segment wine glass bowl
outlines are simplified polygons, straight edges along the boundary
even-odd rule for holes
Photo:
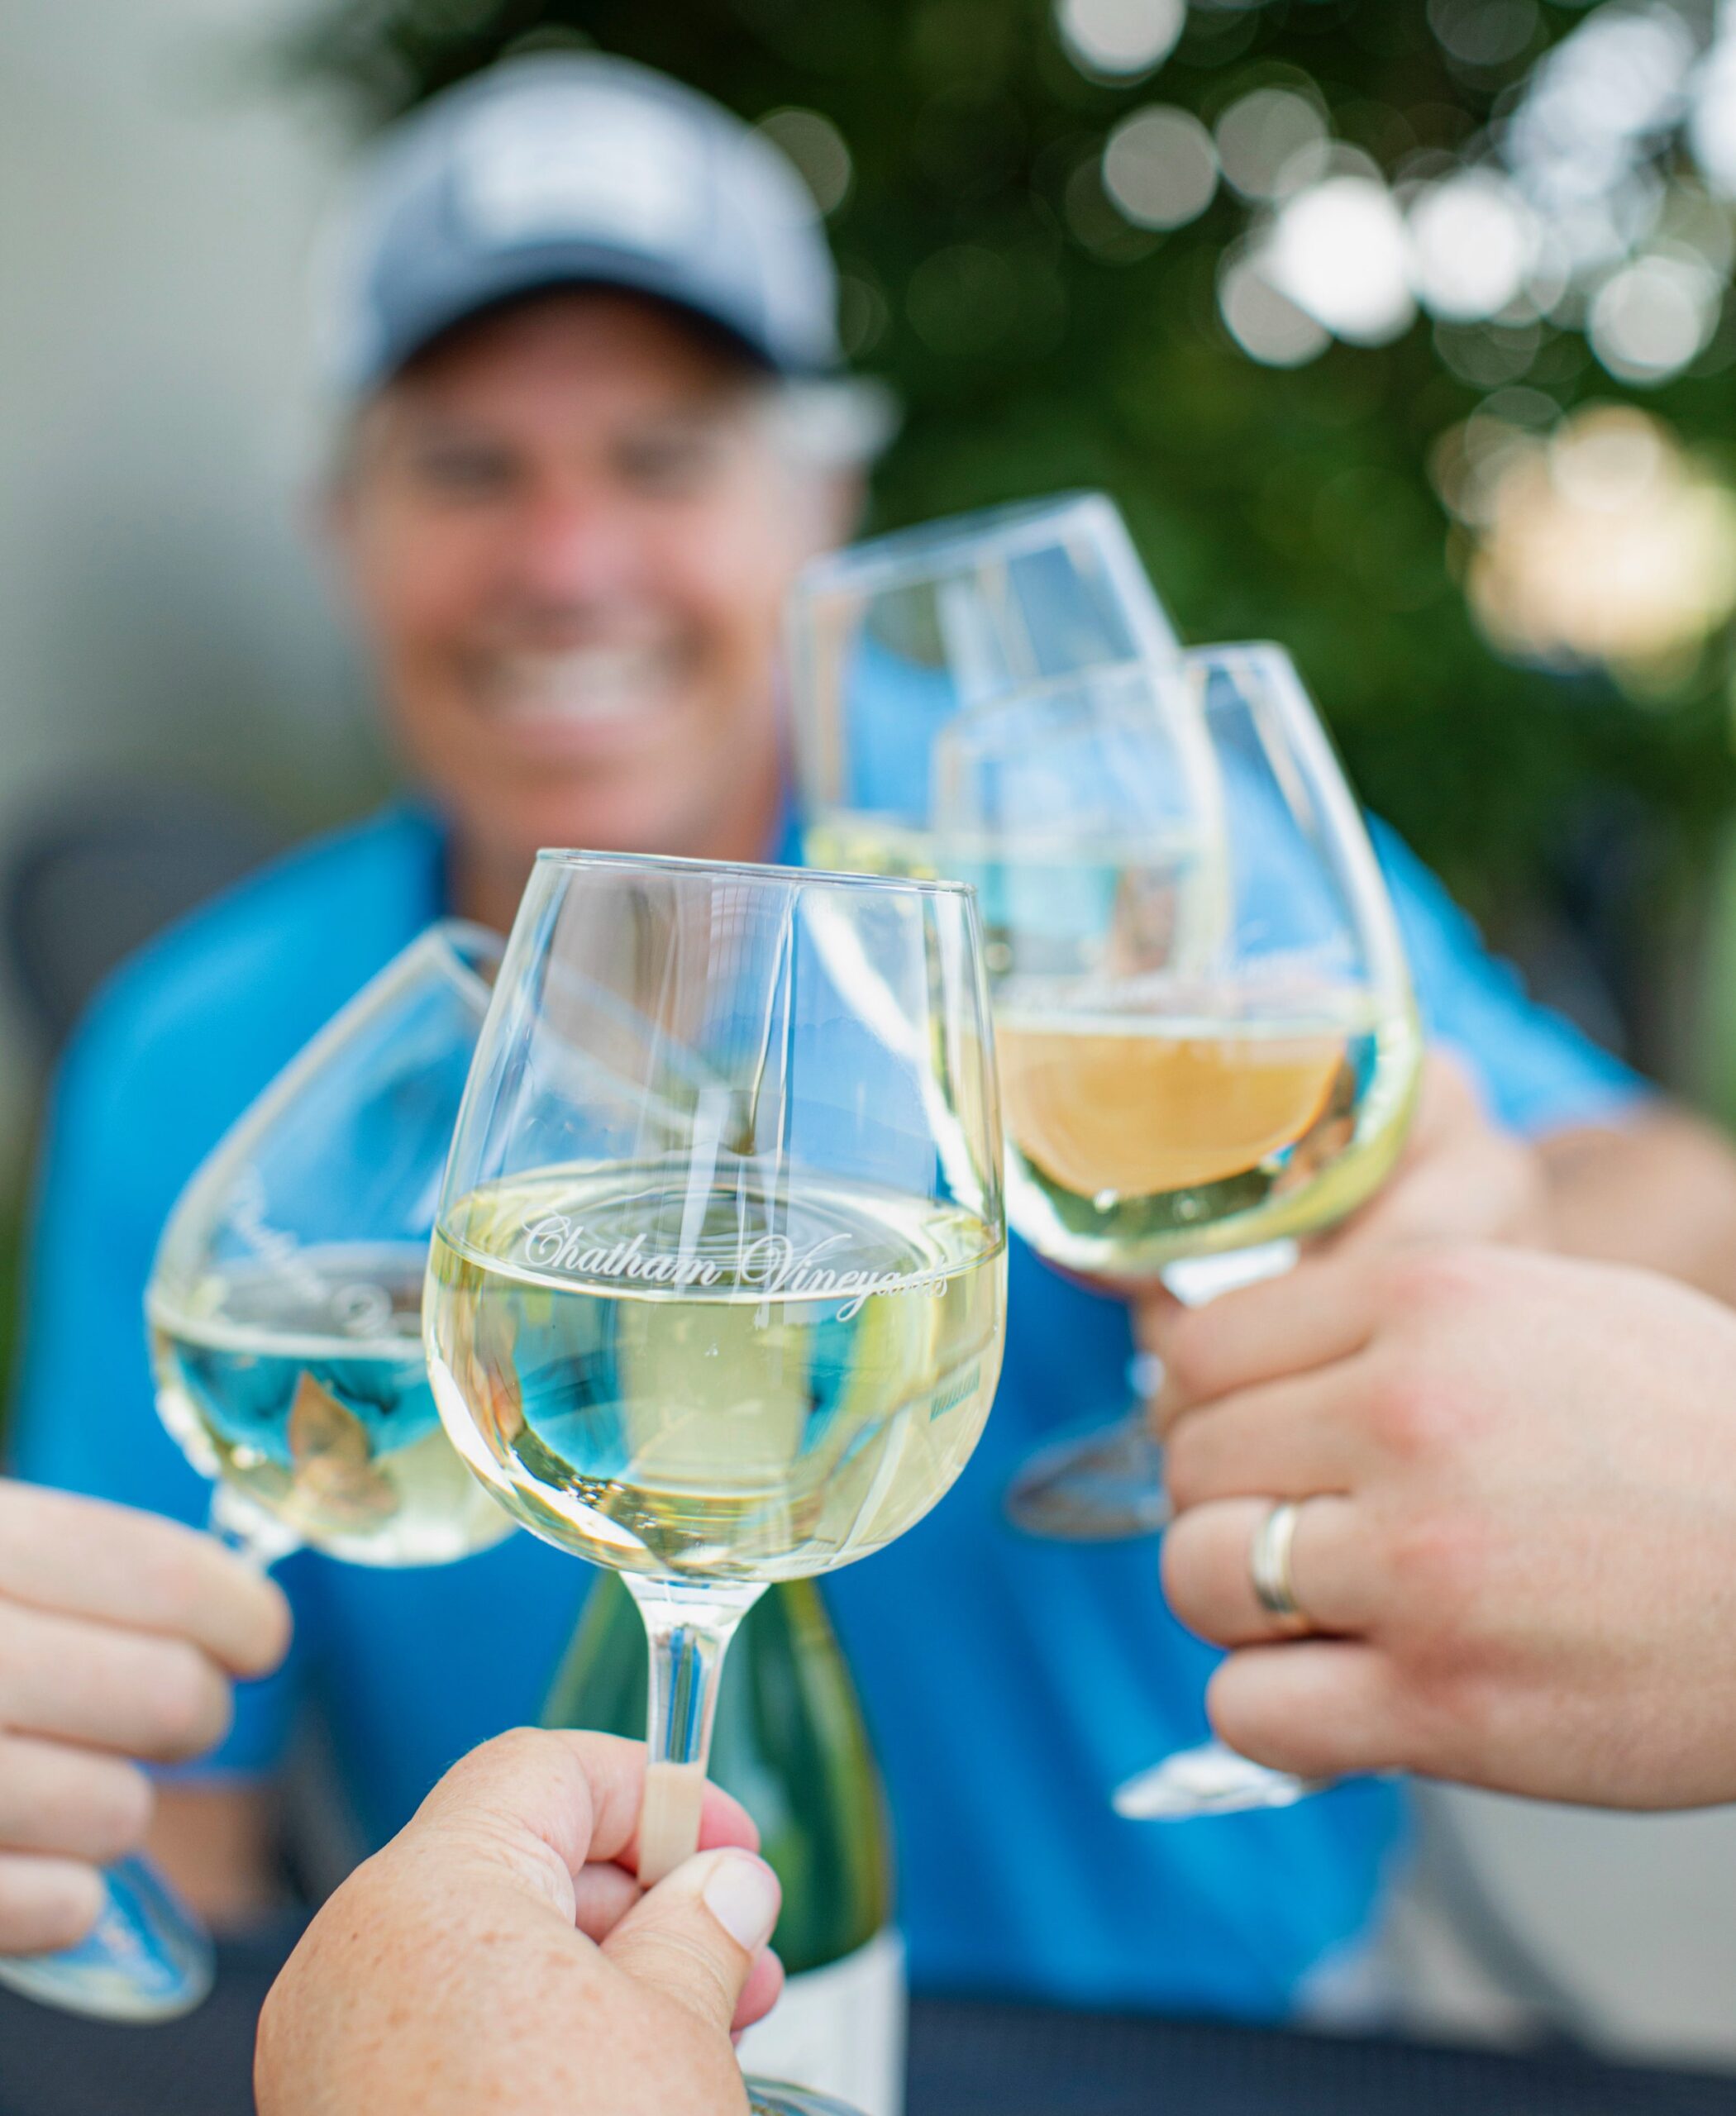
[[[535,1027],[512,1056],[509,1119],[491,1099],[498,1046],[484,1050],[475,1099],[457,1143],[429,1263],[428,1346],[436,1392],[454,1442],[502,1505],[533,1530],[595,1561],[651,1579],[757,1581],[807,1575],[865,1555],[905,1530],[951,1485],[976,1442],[997,1376],[1004,1272],[997,1177],[982,1105],[947,1112],[978,1135],[948,1172],[924,1099],[971,1067],[928,1063],[969,1037],[981,1067],[986,1037],[969,969],[970,901],[961,890],[842,884],[807,875],[544,853],[526,902],[552,921]],[[952,988],[931,1019],[930,966]]]
[[[1088,670],[1172,658],[1178,650],[1173,629],[1145,574],[1118,511],[1103,493],[1078,493],[969,513],[863,542],[815,560],[803,572],[790,598],[786,628],[795,757],[808,858],[817,866],[872,873],[930,875],[935,872],[929,839],[929,758],[936,735],[958,712],[987,700]]]
[[[1399,1150],[1417,1070],[1417,1035],[1402,959],[1378,898],[1365,917],[1357,906],[1367,872],[1331,835],[1307,736],[1313,719],[1276,649],[1207,650],[1168,666],[1106,670],[962,713],[936,740],[933,832],[940,866],[978,887],[994,1006],[1012,1224],[1048,1260],[1109,1280],[1139,1283],[1168,1266],[1309,1232],[1341,1217],[1379,1184]]]
[[[232,1127],[184,1190],[160,1241],[146,1303],[161,1418],[193,1465],[217,1481],[216,1523],[265,1563],[303,1543],[350,1564],[393,1566],[446,1563],[503,1538],[511,1525],[477,1489],[440,1427],[421,1342],[421,1301],[434,1199],[500,946],[492,934],[449,921],[422,935],[341,1013]]]

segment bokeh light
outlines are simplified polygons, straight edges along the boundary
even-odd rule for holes
[[[1466,581],[1472,610],[1490,641],[1505,653],[1553,667],[1599,665],[1636,675],[1680,661],[1736,612],[1736,495],[1686,454],[1669,425],[1636,407],[1602,404],[1581,409],[1546,435],[1486,412],[1448,437],[1436,457],[1442,493],[1476,536]]]
[[[803,178],[821,213],[829,215],[842,204],[850,189],[854,169],[849,150],[837,127],[823,115],[807,108],[787,107],[772,112],[759,122],[758,129],[784,152]]]
[[[1524,290],[1538,243],[1533,216],[1512,187],[1492,172],[1471,169],[1424,188],[1412,203],[1408,217],[1413,287],[1420,303],[1436,316],[1461,321],[1490,318],[1508,307]]]
[[[1218,162],[1211,134],[1193,114],[1171,107],[1150,107],[1123,120],[1110,134],[1103,155],[1102,174],[1104,190],[1126,218],[1137,226],[1157,230],[1173,229],[1196,218],[1210,202],[1218,183]]]
[[[1272,283],[1260,245],[1248,245],[1226,255],[1219,277],[1218,297],[1220,315],[1231,336],[1249,356],[1265,365],[1295,368],[1319,356],[1331,342],[1331,334]]]
[[[1114,79],[1142,74],[1158,66],[1178,41],[1186,21],[1186,0],[1057,0],[1056,21],[1061,37],[1074,62],[1088,74]]]
[[[1693,107],[1686,131],[1690,150],[1712,188],[1727,198],[1736,198],[1736,10],[1726,4],[1720,10],[1715,40],[1696,77]]]
[[[1214,134],[1218,152],[1226,180],[1245,198],[1265,202],[1325,174],[1331,152],[1325,119],[1316,102],[1304,95],[1282,88],[1256,88],[1231,104],[1219,119]]]
[[[1502,66],[1521,55],[1535,40],[1541,23],[1535,0],[1428,0],[1427,12],[1429,26],[1443,48],[1464,67],[1481,69]]]
[[[1361,174],[1335,175],[1286,199],[1265,240],[1263,264],[1271,284],[1325,330],[1354,344],[1378,345],[1400,335],[1414,317],[1405,226],[1395,200],[1384,184]]]
[[[1638,259],[1609,278],[1597,291],[1588,315],[1588,332],[1593,349],[1604,366],[1622,379],[1641,384],[1663,382],[1685,367],[1705,347],[1719,320],[1724,288],[1703,260],[1695,257],[1654,254]]]

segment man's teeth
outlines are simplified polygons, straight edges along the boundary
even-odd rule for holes
[[[668,657],[664,651],[645,648],[589,648],[561,654],[515,656],[498,665],[494,689],[498,706],[508,717],[589,722],[615,719],[646,708],[667,682]]]

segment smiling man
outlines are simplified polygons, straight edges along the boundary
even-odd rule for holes
[[[343,414],[327,510],[336,566],[375,670],[414,799],[301,850],[165,936],[121,973],[85,1022],[60,1080],[45,1171],[17,1433],[25,1474],[196,1521],[206,1494],[155,1421],[140,1312],[154,1245],[180,1186],[229,1124],[327,1019],[428,921],[451,909],[504,927],[539,844],[585,845],[723,858],[789,856],[775,649],[782,596],[806,555],[846,531],[858,477],[835,451],[832,267],[798,180],[757,134],[675,83],[601,58],[520,60],[441,98],[388,136],[335,268],[328,355]],[[1063,1281],[1016,1250],[1005,1371],[985,1438],[947,1504],[871,1566],[826,1583],[884,1763],[899,1842],[900,1908],[915,1984],[1095,2005],[1283,2016],[1354,1985],[1404,1823],[1398,1789],[1370,1785],[1280,1813],[1173,1830],[1118,1821],[1107,1794],[1130,1770],[1201,1734],[1209,1656],[1161,1605],[1151,1546],[1044,1547],[1010,1532],[999,1504],[1012,1470],[1058,1426],[1118,1407],[1134,1344],[1127,1304]],[[1468,1085],[1438,1067],[1408,1164],[1348,1242],[1521,1237],[1647,1261],[1727,1293],[1736,1282],[1736,1188],[1724,1150],[1523,995],[1431,877],[1387,835],[1380,841],[1431,1030],[1471,1055],[1500,1131]],[[298,1629],[287,1673],[242,1696],[217,1771],[165,1792],[161,1853],[212,1912],[246,1911],[271,1885],[272,1793],[298,1712],[317,1707],[364,1840],[384,1844],[457,1755],[536,1715],[584,1590],[583,1567],[522,1535],[448,1570],[393,1575],[302,1556],[284,1567]]]
[[[781,779],[771,668],[780,597],[799,561],[842,526],[844,492],[806,463],[766,374],[744,349],[644,298],[591,288],[541,293],[484,315],[419,353],[356,417],[331,506],[332,527],[405,760],[421,782],[441,789],[452,824],[453,894],[459,908],[499,926],[508,924],[537,846],[567,842],[743,860],[761,857],[777,836]]]

